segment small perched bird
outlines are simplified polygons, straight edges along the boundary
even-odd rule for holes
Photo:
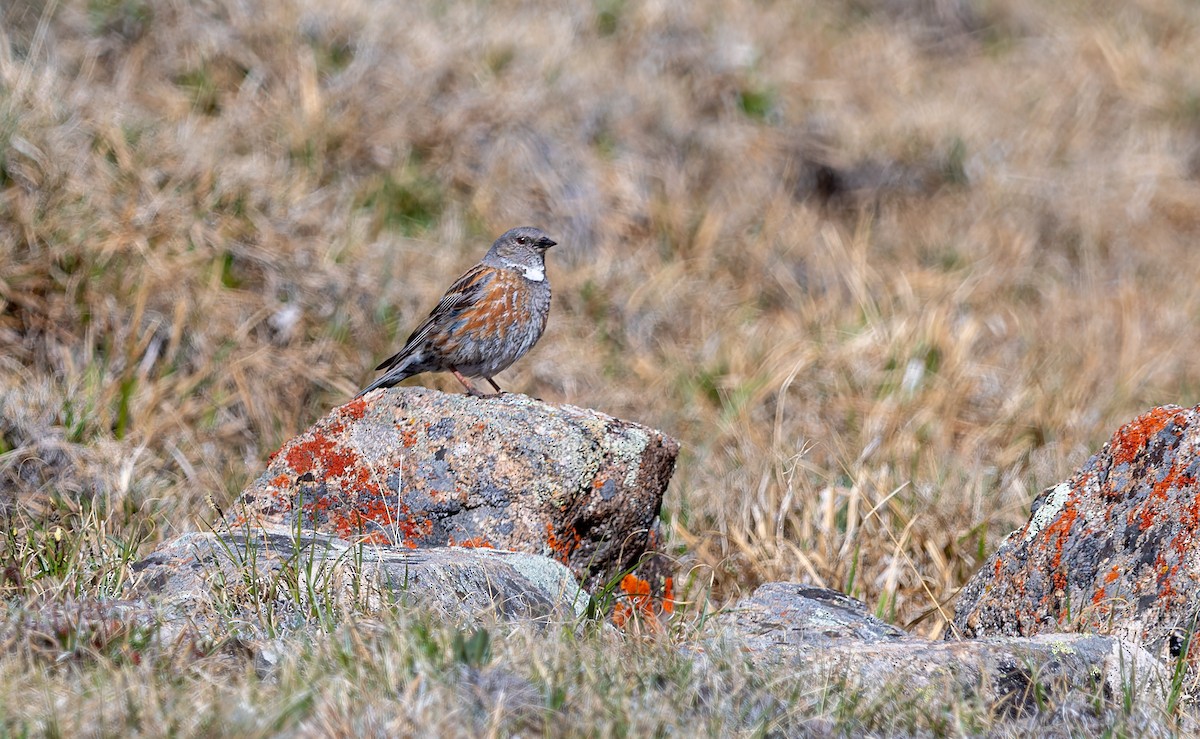
[[[545,270],[545,251],[557,243],[536,227],[519,227],[508,231],[498,238],[481,261],[455,281],[428,316],[412,333],[401,350],[375,368],[388,371],[357,394],[356,398],[378,388],[390,387],[413,375],[433,371],[451,371],[473,397],[488,397],[471,384],[467,377],[484,377],[498,393],[502,391],[492,378],[526,354],[540,338],[545,328],[550,307],[551,293]]]

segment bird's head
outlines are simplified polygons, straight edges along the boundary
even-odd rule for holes
[[[529,264],[531,257],[542,258],[546,250],[556,244],[545,232],[535,227],[525,226],[512,229],[503,234],[496,240],[491,248],[491,253],[504,259],[523,264]]]

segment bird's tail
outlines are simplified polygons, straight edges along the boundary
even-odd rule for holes
[[[410,371],[406,363],[394,367],[386,373],[378,378],[358,393],[354,398],[354,400],[376,389],[381,388],[392,387],[407,378],[418,373]]]

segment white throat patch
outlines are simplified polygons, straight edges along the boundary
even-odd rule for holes
[[[526,278],[532,281],[539,282],[545,280],[545,273],[544,266],[531,266],[512,262],[508,262],[509,266],[521,270]]]

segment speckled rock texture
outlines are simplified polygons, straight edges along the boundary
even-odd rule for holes
[[[1167,661],[1177,658],[1186,646],[1189,665],[1188,691],[1195,693],[1200,640],[1188,639],[1200,610],[1200,451],[1200,410],[1168,406],[1153,409],[1120,428],[1108,443],[1068,480],[1044,491],[1033,503],[1031,517],[1024,527],[1011,533],[960,594],[953,625],[962,636],[1023,635],[1063,631],[1115,634]]]
[[[588,585],[608,580],[635,564],[656,541],[662,496],[673,471],[678,443],[658,431],[582,408],[552,405],[517,393],[482,399],[407,386],[373,393],[339,407],[273,454],[266,472],[243,493],[241,504],[227,514],[226,521],[234,528],[246,525],[292,529],[301,515],[301,527],[352,540],[409,547],[447,546],[490,547],[547,555],[565,563]]]
[[[158,620],[167,639],[185,629],[206,635],[222,632],[225,624],[245,624],[250,638],[263,638],[263,630],[282,631],[300,627],[315,610],[368,613],[393,603],[419,603],[456,620],[519,619],[560,623],[572,621],[585,613],[589,597],[565,565],[539,555],[498,550],[449,547],[414,550],[348,542],[320,534],[284,535],[258,531],[249,536],[239,534],[187,533],[164,543],[133,567],[134,576],[126,590],[127,604],[145,604]]]
[[[816,646],[844,643],[865,644],[912,638],[905,631],[890,625],[867,613],[862,602],[833,590],[783,582],[774,582],[760,585],[751,596],[740,601],[729,617],[735,623],[742,643],[750,650],[771,649],[786,644]]]
[[[766,673],[784,668],[818,673],[826,685],[845,685],[861,692],[863,700],[930,700],[933,695],[966,696],[983,701],[994,710],[1010,716],[1051,716],[1058,710],[1088,714],[1101,705],[1118,703],[1128,690],[1162,695],[1169,688],[1169,674],[1157,660],[1143,650],[1127,646],[1118,639],[1096,635],[1062,634],[955,641],[931,641],[910,635],[871,616],[863,603],[835,591],[789,583],[766,583],[717,619],[724,646],[735,645]]]

